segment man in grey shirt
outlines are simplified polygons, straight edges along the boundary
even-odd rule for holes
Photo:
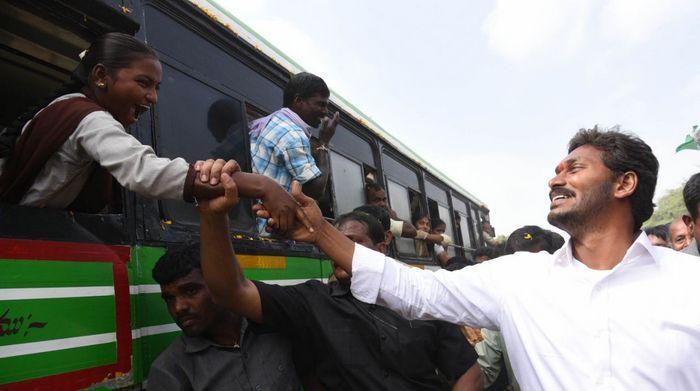
[[[236,315],[215,303],[201,273],[199,243],[176,249],[169,250],[157,262],[152,273],[154,278],[160,285],[163,298],[172,317],[183,332],[154,362],[148,375],[147,388],[151,390],[249,390],[253,391],[270,390],[301,390],[294,366],[289,341],[281,335],[265,331],[262,327]]]

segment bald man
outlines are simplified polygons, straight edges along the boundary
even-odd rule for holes
[[[691,231],[684,221],[682,217],[678,217],[672,221],[669,225],[669,241],[673,249],[677,251],[681,251],[689,245],[693,239]]]

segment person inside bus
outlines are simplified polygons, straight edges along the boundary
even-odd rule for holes
[[[259,281],[250,281],[244,276],[228,239],[228,212],[238,201],[235,183],[224,173],[221,180],[227,192],[224,197],[201,202],[199,206],[201,238],[202,270],[206,281],[216,301],[236,313],[264,326],[276,329],[306,347],[316,366],[316,373],[321,384],[328,389],[381,390],[446,389],[448,380],[455,382],[455,389],[466,390],[481,389],[481,376],[479,368],[475,365],[476,355],[456,326],[432,321],[408,321],[392,311],[373,305],[363,305],[350,294],[348,273],[334,273],[337,280],[327,284],[314,280],[291,286],[270,285]],[[361,245],[382,252],[386,250],[384,230],[377,219],[365,213],[352,212],[339,218],[336,226],[342,234]],[[291,191],[298,192],[301,186],[295,182]]]
[[[224,170],[231,172],[235,161],[211,160],[190,164],[181,158],[171,159],[158,157],[150,146],[143,145],[125,130],[156,103],[163,70],[157,55],[153,49],[130,35],[109,32],[95,40],[83,55],[70,80],[48,104],[39,111],[32,110],[17,122],[26,121],[7,159],[0,160],[0,202],[12,204],[89,212],[99,212],[110,203],[112,178],[128,189],[147,197],[161,199],[181,199],[191,201],[222,194],[217,175]],[[269,204],[273,208],[278,201],[287,206],[276,210],[287,221],[291,221],[296,205],[289,195],[273,181],[262,176],[238,172],[233,174],[242,195],[275,201]],[[194,180],[199,169],[201,180]]]
[[[385,189],[381,186],[369,180],[366,185],[366,193],[367,203],[370,205],[375,205],[384,208],[389,212],[391,220],[391,232],[394,237],[414,238],[418,235],[423,235],[418,233],[415,227],[411,222],[402,220],[398,217],[397,213],[390,207]]]
[[[332,119],[327,118],[330,91],[323,79],[310,73],[302,72],[291,77],[283,92],[283,107],[269,115],[252,121],[249,126],[251,153],[253,172],[269,176],[279,183],[285,190],[289,191],[292,181],[296,180],[302,184],[305,192],[316,200],[324,196],[330,172],[329,144],[335,132],[339,119],[337,111]],[[318,144],[311,150],[311,129],[320,126]]]
[[[150,368],[148,376],[148,390],[275,390],[299,391],[300,387],[293,360],[290,340],[282,335],[268,330],[232,312],[216,303],[202,275],[199,243],[170,248],[157,262],[152,271],[153,278],[160,285],[161,295],[171,316],[182,332],[156,359]]]
[[[433,246],[433,252],[436,259],[440,265],[444,268],[448,265],[448,262],[450,258],[446,247],[448,246],[442,244],[434,243]],[[431,234],[443,236],[443,243],[444,241],[446,228],[446,224],[441,218],[436,218],[431,221],[431,228],[430,232]]]
[[[413,218],[413,224],[420,234],[416,236],[415,244],[416,254],[421,257],[427,257],[431,254],[428,249],[428,245],[438,245],[442,248],[452,244],[452,238],[444,233],[444,227],[442,233],[437,233],[431,232],[431,225],[430,216],[426,213],[417,213]],[[447,254],[445,254],[444,259],[445,263],[447,260]]]

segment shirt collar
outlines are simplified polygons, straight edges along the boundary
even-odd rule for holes
[[[638,231],[636,239],[634,241],[628,249],[620,264],[633,262],[641,257],[648,256],[653,262],[658,263],[659,261],[656,251],[646,235],[642,231]],[[553,255],[555,263],[562,265],[570,265],[574,260],[572,245],[572,238],[569,238],[563,247],[556,251]]]
[[[183,341],[185,346],[185,352],[189,354],[197,353],[207,349],[212,346],[216,347],[220,347],[231,348],[230,346],[219,345],[208,339],[204,337],[190,337],[184,334],[182,334]],[[241,339],[239,343],[242,347],[243,340],[247,327],[247,322],[246,318],[242,318],[241,323]]]
[[[344,296],[350,293],[350,285],[348,284],[342,284],[337,281],[332,281],[328,283],[330,291],[331,296],[333,297],[337,297]]]

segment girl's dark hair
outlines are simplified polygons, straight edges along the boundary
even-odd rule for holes
[[[110,74],[114,75],[118,70],[129,67],[136,60],[149,57],[158,59],[158,57],[155,51],[147,45],[134,37],[127,34],[113,32],[104,35],[95,40],[87,50],[80,63],[71,76],[73,80],[81,84],[81,87],[88,84],[90,74],[93,68],[98,64],[102,64]]]
[[[133,61],[147,57],[158,58],[156,52],[147,45],[130,35],[121,33],[113,32],[101,36],[92,43],[76,68],[72,73],[69,81],[65,83],[55,91],[36,105],[30,108],[16,119],[11,125],[0,131],[0,158],[8,156],[12,150],[24,124],[33,118],[37,112],[58,97],[70,93],[78,92],[88,84],[90,74],[96,64],[103,64],[110,75],[114,75],[118,70],[129,67]]]
[[[428,213],[420,212],[413,214],[411,223],[414,225],[420,220],[424,218],[428,218],[430,224],[430,217]]]

